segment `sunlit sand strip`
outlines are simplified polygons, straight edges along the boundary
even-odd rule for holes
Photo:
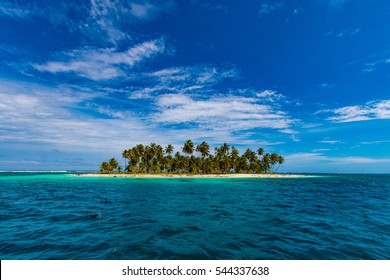
[[[75,174],[76,176],[89,177],[102,177],[111,178],[115,177],[136,178],[294,178],[315,177],[311,175],[285,174],[203,174],[205,175],[199,174],[195,174],[197,175],[191,174],[106,174],[90,173],[85,174]]]

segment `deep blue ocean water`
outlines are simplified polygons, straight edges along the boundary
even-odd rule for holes
[[[324,175],[316,177],[295,178],[205,179],[175,178],[162,179],[110,178],[79,177],[64,173],[11,173],[1,172],[0,177],[0,259],[272,259],[390,259],[390,175]]]

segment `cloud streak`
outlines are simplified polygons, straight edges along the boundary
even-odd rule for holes
[[[331,8],[339,9],[343,7],[345,4],[349,2],[349,0],[317,0],[323,3]]]
[[[25,19],[29,17],[32,13],[32,11],[28,9],[26,9],[18,5],[7,2],[5,1],[0,4],[0,16],[10,17],[16,19]]]
[[[2,119],[0,123],[0,140],[3,148],[7,145],[29,145],[30,149],[43,144],[48,150],[53,148],[71,152],[88,150],[90,154],[97,150],[101,154],[119,152],[129,146],[138,143],[146,143],[155,142],[162,138],[167,143],[179,144],[191,134],[194,141],[207,139],[211,143],[221,144],[221,139],[234,143],[252,143],[243,130],[255,128],[273,128],[278,129],[287,127],[293,122],[285,113],[275,110],[271,105],[257,104],[258,99],[233,96],[217,96],[207,99],[199,100],[189,95],[179,94],[172,94],[162,95],[148,101],[156,108],[155,112],[140,114],[133,110],[129,110],[123,102],[118,106],[107,93],[97,91],[66,87],[49,88],[28,83],[12,83],[0,81],[0,115]],[[268,145],[280,144],[280,141],[261,141]]]
[[[152,19],[155,15],[164,11],[169,11],[173,5],[171,1],[167,1],[163,3],[155,1],[137,1],[131,2],[116,0],[91,0],[90,9],[90,16],[87,22],[88,27],[92,27],[97,24],[98,27],[106,36],[107,41],[115,45],[117,45],[122,40],[131,38],[131,32],[129,32],[128,27],[133,25],[133,23]],[[132,35],[137,36],[134,32]]]
[[[150,41],[141,43],[125,51],[121,52],[116,51],[112,48],[108,49],[99,49],[77,50],[69,53],[65,53],[65,61],[51,61],[44,64],[33,64],[34,68],[39,71],[46,71],[54,74],[72,72],[82,77],[97,81],[102,80],[107,80],[125,76],[126,75],[125,69],[129,69],[133,67],[137,64],[154,57],[159,54],[163,53],[165,49],[165,44],[163,39]]]
[[[335,122],[350,122],[365,121],[379,119],[390,119],[390,100],[380,100],[378,101],[370,101],[363,105],[347,106],[335,109],[318,111],[317,114],[322,113],[332,114],[326,119]]]
[[[95,92],[92,96],[85,92],[78,93],[73,90],[64,88],[50,88],[39,86],[33,84],[15,85],[7,83],[0,85],[0,115],[2,119],[0,126],[0,141],[11,143],[29,143],[33,145],[44,143],[64,149],[78,149],[87,147],[92,150],[98,149],[109,150],[114,146],[125,147],[129,142],[146,141],[141,139],[156,139],[155,130],[130,113],[123,115],[123,118],[114,118],[103,112],[98,112],[98,108],[90,105],[98,96]],[[96,117],[96,113],[100,113],[101,117]]]
[[[236,131],[247,130],[257,128],[286,129],[295,122],[282,111],[277,109],[270,104],[261,104],[259,99],[236,96],[217,96],[206,99],[195,99],[189,95],[181,94],[167,94],[159,97],[156,103],[158,112],[154,116],[154,120],[159,123],[176,124],[192,123],[201,127],[205,127],[210,129]]]
[[[259,11],[258,12],[261,17],[265,15],[273,12],[277,10],[282,7],[283,3],[284,2],[276,2],[272,3],[263,3],[260,7]]]
[[[116,0],[97,0],[81,1],[77,2],[77,9],[74,2],[59,2],[55,1],[42,3],[23,1],[19,3],[7,1],[0,2],[0,17],[6,17],[21,21],[31,21],[33,16],[49,22],[52,26],[62,30],[65,26],[71,33],[76,32],[92,44],[115,46],[125,41],[133,40],[138,38],[138,34],[134,32],[131,27],[141,21],[151,20],[157,15],[165,11],[169,11],[173,5],[171,0],[163,3],[155,1],[142,1],[132,2]]]
[[[120,1],[102,0],[91,0],[90,14],[92,22],[94,22],[99,26],[101,30],[105,32],[107,37],[108,41],[115,43],[120,40],[126,38],[126,33],[120,30],[117,23],[117,17],[120,13],[120,5],[119,7]]]
[[[338,156],[333,157],[327,156],[321,153],[312,152],[314,153],[299,153],[287,155],[285,157],[286,161],[293,163],[296,162],[328,162],[334,164],[346,165],[351,164],[361,164],[390,163],[390,159],[384,158],[359,157],[354,156],[344,157],[336,157]]]

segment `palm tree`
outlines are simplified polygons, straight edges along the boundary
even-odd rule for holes
[[[200,169],[200,165],[199,158],[192,155],[189,160],[189,173],[199,173]]]
[[[193,140],[186,140],[186,142],[185,142],[183,147],[182,150],[187,156],[187,166],[189,170],[190,167],[190,161],[188,156],[193,154],[194,149],[194,145],[192,141]]]
[[[128,164],[127,170],[133,172],[137,171],[137,167],[139,167],[139,165],[141,158],[142,155],[137,147],[134,147],[128,150],[128,152],[129,166]]]
[[[150,169],[152,164],[151,162],[154,156],[154,152],[152,148],[152,147],[148,146],[145,146],[143,153],[141,157],[141,161],[142,160],[144,164],[141,166],[143,167],[141,170],[148,173],[150,172]]]
[[[111,169],[112,171],[111,165],[107,162],[102,162],[102,164],[100,166],[100,173],[103,173],[110,172]]]
[[[276,172],[279,168],[281,165],[282,164],[286,161],[285,160],[283,156],[278,156],[277,164],[278,163],[279,164],[275,171]]]
[[[164,157],[163,166],[162,170],[164,170],[169,173],[173,171],[173,167],[174,159],[171,155],[167,155],[169,156]]]
[[[157,145],[155,151],[156,157],[158,161],[159,164],[161,164],[163,160],[164,156],[164,150],[161,145]]]
[[[169,155],[171,155],[173,153],[174,149],[174,147],[170,144],[168,144],[165,149],[165,153]]]
[[[174,159],[179,159],[181,155],[180,152],[176,152],[174,156],[176,158]]]
[[[270,157],[271,171],[274,172],[274,170],[273,170],[276,163],[278,162],[279,158],[278,154],[274,153],[272,153]]]
[[[186,140],[186,142],[185,142],[183,147],[182,150],[185,154],[190,155],[193,153],[194,149],[194,145],[192,141],[193,140]]]
[[[200,164],[201,166],[201,170],[204,174],[205,170],[205,159],[208,155],[209,157],[210,149],[209,144],[207,142],[203,141],[203,142],[199,144],[196,148],[196,151],[200,153],[202,157],[202,160]]]
[[[135,148],[133,149],[135,150],[138,157],[141,158],[143,156],[145,148],[142,144],[137,144]]]
[[[220,148],[221,155],[223,156],[228,155],[230,148],[230,146],[225,142]]]
[[[176,159],[175,164],[178,172],[183,173],[184,171],[188,171],[188,158],[185,157],[181,155],[179,155]]]
[[[243,155],[247,160],[248,165],[249,163],[248,169],[251,173],[255,173],[256,171],[256,166],[258,159],[255,152],[250,149],[247,149]]]
[[[246,156],[244,155],[242,155],[239,159],[237,173],[247,173],[249,168]]]
[[[210,151],[210,148],[208,143],[204,141],[203,142],[199,144],[196,148],[196,151],[201,153],[201,156],[204,158],[208,156]]]
[[[218,169],[215,159],[215,157],[211,155],[209,157],[205,159],[205,173],[208,174],[213,174],[217,172],[218,172],[219,167]]]
[[[153,143],[145,146],[141,144],[137,144],[136,146],[122,152],[122,156],[125,160],[125,170],[132,173],[143,172],[153,173],[164,172],[179,172],[202,173],[210,174],[235,172],[236,173],[259,173],[271,171],[275,173],[284,161],[283,157],[275,153],[270,154],[268,153],[264,154],[263,148],[258,148],[256,152],[248,148],[241,157],[239,151],[234,146],[230,147],[226,142],[219,147],[215,147],[215,151],[214,155],[210,155],[210,147],[208,143],[204,141],[196,146],[196,152],[199,152],[198,156],[194,155],[194,143],[190,140],[186,140],[182,149],[185,156],[178,152],[172,158],[173,147],[170,143],[164,148],[160,145]],[[110,173],[115,170],[121,171],[122,167],[118,163],[114,157],[108,162],[103,162],[100,167],[100,172],[105,173]]]
[[[111,158],[109,162],[110,167],[111,167],[110,171],[112,172],[114,170],[118,168],[119,164],[115,158]]]
[[[231,162],[231,158],[229,156],[225,155],[220,162],[221,164],[222,170],[224,174],[229,173],[230,173],[231,165],[232,167]]]
[[[271,160],[270,157],[271,157],[269,153],[267,153],[263,156],[262,160],[262,164],[264,172],[267,173],[269,171],[270,167]]]
[[[258,147],[257,153],[260,157],[261,156],[264,154],[264,149],[260,147],[259,149]]]
[[[232,146],[231,151],[231,156],[230,154],[231,161],[231,165],[234,170],[234,172],[236,172],[237,174],[238,168],[239,152],[234,146]]]
[[[128,150],[124,150],[122,153],[122,157],[124,158],[125,162],[124,168],[126,169],[127,165],[126,164],[126,160],[128,156]]]

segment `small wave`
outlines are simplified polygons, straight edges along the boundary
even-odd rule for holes
[[[284,204],[277,202],[279,203],[275,203],[273,206],[273,207],[278,208],[283,208],[281,209],[286,208],[293,208],[293,206],[287,203],[284,203]]]
[[[105,253],[104,258],[109,260],[113,260],[122,259],[124,255],[122,252],[118,251],[119,250],[115,247],[112,248],[108,251],[110,252]]]
[[[75,218],[76,222],[77,220],[82,221],[87,221],[91,220],[100,219],[102,218],[102,214],[100,213],[95,213],[91,214],[88,214],[84,216],[77,217]]]
[[[239,245],[235,243],[230,242],[225,244],[224,244],[223,248],[236,251],[242,251],[242,249]]]
[[[390,209],[388,201],[390,183],[390,176],[335,176],[328,180],[319,179],[275,180],[230,180],[218,181],[194,180],[190,182],[146,180],[132,181],[81,180],[71,177],[74,171],[65,174],[24,172],[2,173],[0,179],[2,190],[0,208],[0,218],[3,228],[0,232],[0,256],[5,259],[150,259],[390,259],[389,247]]]
[[[184,228],[190,230],[188,231],[193,231],[198,232],[202,230],[198,227],[196,226],[189,226]]]
[[[267,223],[277,225],[284,225],[289,223],[290,222],[286,220],[281,218],[275,217],[272,218],[267,221]]]
[[[184,232],[184,230],[180,228],[166,227],[163,228],[157,231],[156,235],[162,237],[171,237],[179,234],[183,232]]]
[[[100,219],[103,217],[101,213],[91,213],[93,214],[79,215],[62,215],[52,216],[48,218],[50,221],[55,222],[71,222],[88,221],[93,220]]]
[[[195,211],[187,210],[188,211],[184,211],[180,212],[180,214],[178,215],[185,216],[195,216],[201,213],[199,211]]]

